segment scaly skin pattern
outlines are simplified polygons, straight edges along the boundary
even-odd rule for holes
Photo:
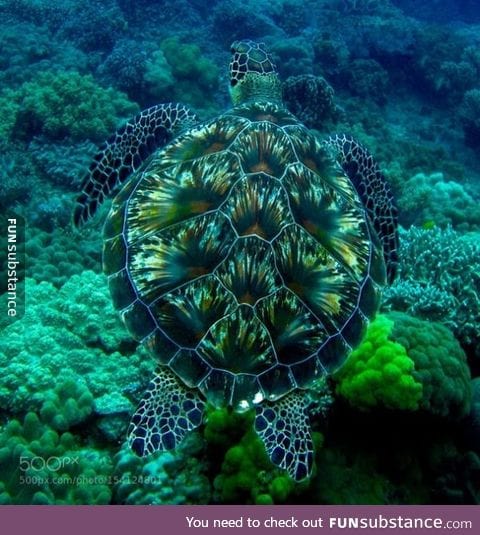
[[[168,103],[154,106],[143,111],[129,121],[106,141],[99,149],[84,177],[73,216],[73,222],[76,227],[80,228],[95,214],[99,206],[118,189],[121,184],[130,177],[155,150],[169,142],[180,129],[185,128],[197,122],[197,117],[185,106],[178,104]]]

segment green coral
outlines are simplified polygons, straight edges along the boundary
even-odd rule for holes
[[[394,323],[385,316],[380,315],[369,325],[366,335],[362,342],[350,355],[345,364],[339,371],[336,376],[338,383],[336,392],[344,397],[353,405],[362,409],[366,409],[377,406],[381,406],[391,409],[417,410],[422,396],[422,385],[413,377],[414,363],[407,353],[405,347],[389,339]]]
[[[0,504],[32,504],[36,505],[55,504],[109,504],[111,499],[111,491],[109,487],[109,479],[112,469],[112,464],[109,453],[80,443],[80,439],[68,432],[59,433],[47,425],[33,412],[28,412],[22,422],[14,419],[7,423],[0,434],[0,470],[2,477],[0,484]]]
[[[183,443],[176,450],[165,452],[158,452],[147,457],[141,458],[134,454],[127,446],[123,446],[115,457],[116,464],[113,477],[114,485],[114,497],[115,503],[133,505],[188,504],[204,504],[210,502],[211,490],[210,483],[206,475],[206,464],[199,460],[203,449],[203,443],[198,433],[190,433]]]
[[[256,433],[251,428],[242,438],[239,443],[231,447],[226,453],[222,466],[221,473],[215,478],[214,485],[217,492],[219,501],[223,503],[250,503],[261,504],[284,503],[296,485],[288,476],[273,467],[266,453],[264,445]]]
[[[399,204],[404,221],[409,224],[420,225],[427,221],[435,221],[436,226],[443,227],[452,226],[461,230],[472,230],[480,228],[480,220],[479,199],[462,184],[453,180],[447,180],[443,174],[439,172],[428,175],[421,173],[417,173],[402,184]]]
[[[169,99],[188,103],[207,112],[213,112],[212,92],[218,88],[218,82],[219,70],[215,63],[203,55],[200,49],[197,45],[182,42],[178,37],[171,37],[166,39],[161,43],[160,48],[166,63],[163,60],[162,56],[158,53],[153,59],[153,63],[146,67],[149,80],[157,82],[161,85],[168,84],[171,77],[175,80],[169,95]],[[155,77],[155,71],[159,74]]]
[[[76,140],[90,139],[99,141],[105,139],[118,125],[120,120],[129,117],[138,111],[138,106],[128,100],[125,95],[111,88],[106,89],[98,85],[92,75],[83,75],[75,71],[48,71],[37,74],[31,81],[25,82],[16,90],[6,90],[0,97],[0,111],[2,118],[0,130],[4,135],[15,138],[30,137],[39,134],[43,134],[52,139],[58,140],[68,136]]]
[[[101,250],[102,246],[101,237],[95,233],[90,233],[82,231],[81,238],[73,240],[69,232],[61,228],[56,228],[49,233],[35,228],[27,228],[26,249],[28,258],[27,269],[27,276],[34,279],[38,282],[48,282],[59,288],[69,280],[72,276],[88,270],[101,272]]]
[[[338,393],[348,400],[355,407],[365,409],[381,406],[389,409],[412,410],[421,410],[437,416],[455,419],[464,417],[470,411],[471,395],[470,374],[465,354],[451,332],[443,325],[425,321],[398,312],[387,315],[380,315],[369,325],[365,338],[357,349],[352,352],[345,364],[336,375]]]
[[[205,427],[204,436],[208,444],[209,453],[213,452],[213,459],[223,458],[220,470],[214,481],[215,500],[222,503],[243,503],[262,504],[285,503],[292,497],[308,486],[308,482],[297,484],[284,472],[273,466],[267,455],[264,444],[253,429],[254,412],[238,414],[228,409],[216,409],[208,408],[207,413],[207,422]],[[321,443],[321,435],[317,432],[314,437],[319,448]]]
[[[135,403],[151,374],[154,365],[143,349],[137,349],[112,306],[105,276],[86,270],[79,275],[73,275],[59,290],[47,282],[37,283],[30,279],[26,280],[27,306],[25,316],[11,325],[4,328],[0,340],[0,365],[3,371],[0,380],[0,408],[19,415],[31,410],[39,411],[52,395],[60,396],[54,404],[64,403],[65,399],[78,397],[79,392],[69,386],[72,380],[85,385],[96,400],[102,399],[102,412],[112,413],[110,406],[113,402],[125,412],[132,411],[130,397]]]
[[[52,390],[47,392],[40,413],[43,421],[48,424],[54,429],[60,431],[64,431],[88,418],[93,413],[94,407],[94,400],[93,396],[84,382],[71,378],[59,384]]]
[[[423,385],[423,393],[420,405],[421,409],[437,416],[455,419],[463,418],[470,410],[472,395],[470,376],[470,372],[464,352],[451,332],[443,325],[433,322],[421,320],[400,312],[393,312],[387,316],[395,323],[390,336],[405,348],[409,356],[414,362],[413,377]]]

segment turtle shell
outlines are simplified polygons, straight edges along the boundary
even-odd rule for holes
[[[214,406],[231,405],[239,411],[264,400],[276,400],[296,388],[307,388],[313,380],[340,367],[350,349],[359,342],[367,322],[378,307],[379,291],[386,279],[381,247],[354,186],[323,148],[319,140],[281,106],[269,103],[244,104],[183,134],[154,155],[147,167],[129,182],[115,198],[105,226],[104,265],[114,302],[132,336],[144,342],[161,363],[169,367],[187,386],[199,389]]]

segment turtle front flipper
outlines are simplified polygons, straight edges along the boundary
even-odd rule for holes
[[[163,367],[157,369],[131,421],[127,435],[127,439],[130,446],[138,455],[145,456],[155,452],[175,449],[183,440],[188,432],[199,426],[202,422],[205,404],[196,391],[191,390],[182,385],[173,373]]]
[[[339,135],[329,138],[324,142],[327,148],[333,151],[333,157],[340,165],[353,184],[358,193],[383,247],[384,258],[387,270],[387,279],[390,284],[395,277],[398,263],[398,213],[391,189],[373,156],[355,140],[349,136]]]
[[[276,466],[287,471],[294,480],[300,481],[310,476],[313,466],[314,450],[306,401],[304,396],[298,392],[294,392],[273,403],[266,402],[256,407],[255,430],[264,443],[269,457]]]
[[[106,197],[110,196],[155,150],[165,145],[180,131],[196,123],[198,118],[188,107],[179,104],[169,103],[154,106],[146,109],[129,121],[103,144],[94,158],[82,183],[81,192],[77,198],[73,218],[74,225],[79,228],[93,216]]]

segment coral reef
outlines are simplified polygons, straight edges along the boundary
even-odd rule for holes
[[[373,59],[356,59],[351,64],[346,79],[348,87],[352,94],[369,99],[379,104],[385,104],[387,101],[387,95],[389,82],[389,78],[388,74],[378,62]]]
[[[280,74],[284,78],[291,76],[299,76],[308,75],[313,69],[313,51],[310,44],[302,37],[297,37],[279,40],[270,47]]]
[[[257,39],[267,35],[276,35],[278,31],[274,23],[265,13],[259,12],[257,3],[251,0],[240,5],[233,0],[226,0],[215,5],[212,15],[212,25],[214,33],[222,42],[224,46],[229,46],[233,40],[239,39],[243,39],[247,36],[252,39]]]
[[[115,43],[124,33],[127,27],[126,21],[122,12],[119,8],[115,0],[88,0],[90,1],[80,4],[75,3],[71,11],[70,16],[65,17],[62,25],[58,32],[60,37],[72,42],[81,49],[87,51],[95,51],[99,50],[108,51],[112,49]]]
[[[414,362],[407,353],[406,348],[402,345],[390,339],[394,322],[388,318],[380,315],[369,326],[365,337],[361,344],[351,353],[346,362],[336,375],[337,387],[337,393],[346,398],[354,406],[361,409],[365,409],[377,406],[382,406],[390,409],[417,410],[423,393],[422,384],[415,379],[414,372]]]
[[[5,144],[2,148],[2,152],[0,156],[0,207],[4,211],[23,203],[27,203],[34,192],[38,190],[39,181],[38,178],[32,171],[35,167],[30,153],[26,154],[14,146]]]
[[[21,421],[14,419],[10,420],[0,433],[0,470],[2,474],[0,485],[0,504],[32,504],[39,505],[56,504],[109,504],[111,499],[111,492],[108,479],[112,469],[112,463],[109,453],[84,443],[69,432],[57,432],[46,424],[33,412],[28,412]]]
[[[334,101],[334,92],[332,88],[324,78],[312,75],[302,75],[287,78],[283,85],[283,95],[286,106],[293,114],[309,128],[321,129],[337,118],[340,112]]]
[[[419,404],[420,409],[436,416],[447,417],[456,420],[461,419],[467,415],[470,410],[472,394],[470,380],[470,373],[465,354],[451,332],[443,325],[414,318],[400,312],[392,312],[387,317],[393,321],[393,328],[390,335],[391,339],[402,345],[415,365],[412,374],[414,379],[422,385],[422,397]]]
[[[175,81],[173,86],[174,92],[169,96],[169,100],[184,102],[201,109],[207,108],[212,105],[212,92],[217,90],[219,71],[217,65],[203,55],[200,49],[197,45],[182,42],[178,37],[172,37],[163,41],[160,46]],[[162,68],[157,59],[156,66]],[[160,73],[158,78],[162,79],[164,75]],[[151,69],[149,76],[153,76]]]
[[[26,82],[15,91],[8,91],[0,97],[0,108],[2,116],[7,115],[1,130],[7,137],[32,139],[36,135],[43,134],[53,140],[61,140],[69,135],[76,141],[88,139],[99,141],[105,139],[116,127],[121,119],[133,115],[138,109],[137,105],[129,101],[124,95],[110,88],[105,89],[98,85],[91,75],[82,75],[75,71],[63,72],[48,71],[38,74],[31,82]]]
[[[470,374],[465,354],[450,331],[442,325],[414,318],[399,312],[386,316],[380,315],[369,325],[366,336],[358,348],[354,350],[336,376],[338,382],[337,392],[357,408],[370,408],[379,406],[391,409],[414,410],[420,409],[436,416],[460,419],[466,416],[470,410],[471,396]]]
[[[38,283],[28,278],[26,282],[27,305],[25,316],[20,320],[4,328],[0,342],[0,361],[3,371],[0,383],[0,408],[11,414],[22,414],[34,410],[39,411],[54,396],[53,404],[59,404],[55,399],[64,399],[64,392],[71,392],[72,381],[82,383],[97,400],[107,395],[112,396],[120,393],[126,402],[127,412],[134,407],[129,400],[136,402],[152,373],[153,363],[143,350],[136,350],[136,345],[125,330],[113,309],[104,276],[90,271],[84,271],[80,274],[72,276],[59,290],[47,282]],[[72,392],[73,399],[79,393]],[[125,413],[125,426],[128,417]]]
[[[209,480],[206,474],[206,465],[197,459],[202,453],[203,444],[198,434],[192,432],[182,445],[173,452],[160,452],[145,458],[140,458],[124,447],[115,455],[115,466],[113,474],[114,488],[114,499],[117,504],[140,505],[185,504],[204,504],[210,502],[211,488]]]
[[[437,172],[429,175],[418,173],[407,180],[402,184],[400,197],[398,201],[403,223],[419,225],[430,222],[439,227],[445,227],[449,225],[460,230],[474,230],[480,228],[480,201],[461,183],[446,179],[443,173]]]
[[[111,52],[98,68],[99,75],[106,84],[114,86],[125,92],[133,99],[138,99],[144,90],[145,83],[144,78],[146,70],[146,63],[150,46],[145,43],[140,43],[131,39],[121,39],[115,45]]]
[[[95,144],[87,140],[76,144],[68,143],[55,143],[50,141],[44,137],[36,137],[29,144],[29,151],[40,175],[42,179],[49,183],[62,188],[68,191],[78,188],[84,173],[97,149]]]
[[[262,504],[285,503],[294,496],[299,494],[308,486],[308,482],[296,483],[285,473],[273,466],[267,455],[264,445],[253,429],[253,412],[242,414],[235,413],[228,409],[211,409],[207,410],[207,419],[204,431],[204,435],[212,460],[223,459],[220,466],[216,461],[218,473],[214,480],[214,501],[222,503],[243,503]],[[322,438],[320,434],[316,432],[315,437],[317,449],[321,447]]]
[[[460,119],[463,126],[466,144],[474,148],[478,148],[480,144],[480,89],[475,88],[465,92],[460,109]]]
[[[0,2],[0,209],[23,215],[27,222],[26,315],[10,325],[0,317],[0,474],[0,504],[89,504],[304,503],[349,504],[480,503],[480,197],[478,155],[480,144],[480,68],[479,9],[476,0],[416,2],[412,0],[241,0],[179,0],[175,2],[112,0],[16,0]],[[151,376],[155,364],[149,354],[132,340],[112,307],[106,279],[101,273],[101,218],[80,232],[70,230],[73,198],[98,143],[103,141],[128,117],[157,102],[179,101],[192,106],[205,120],[228,107],[227,77],[228,47],[233,40],[248,38],[267,42],[282,76],[286,106],[303,122],[323,134],[347,131],[371,149],[381,163],[396,195],[402,224],[399,277],[384,293],[383,311],[369,326],[365,338],[335,377],[327,379],[330,396],[323,382],[311,396],[310,414],[317,447],[313,477],[299,485],[271,464],[252,426],[252,414],[207,408],[205,423],[176,450],[138,459],[124,443],[128,421]]]
[[[59,288],[75,274],[79,275],[85,270],[101,271],[101,237],[97,235],[88,235],[85,231],[79,239],[74,239],[72,234],[58,226],[51,232],[46,232],[33,227],[29,229],[26,241],[26,249],[29,260],[27,267],[27,276],[39,282],[48,282]]]
[[[403,231],[400,235],[399,266],[399,276],[392,286],[384,291],[383,309],[405,311],[412,315],[441,322],[450,328],[465,349],[478,357],[480,322],[480,247],[478,243],[478,234],[463,235],[451,228],[442,229],[437,227],[426,229],[412,227],[407,231]]]

